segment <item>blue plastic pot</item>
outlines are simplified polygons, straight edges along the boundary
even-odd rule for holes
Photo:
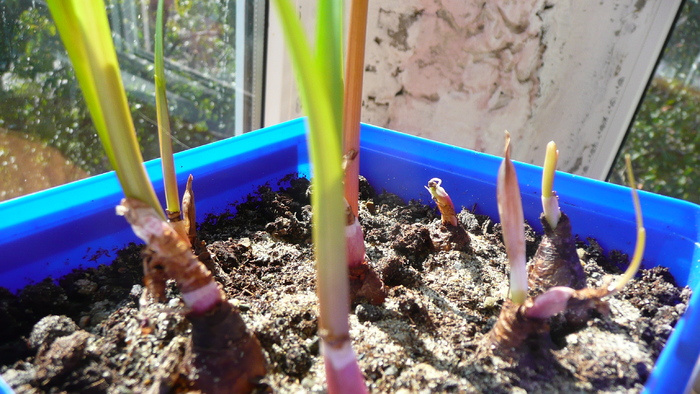
[[[124,219],[115,215],[114,210],[122,195],[116,176],[108,173],[17,199],[0,203],[0,257],[0,285],[15,290],[50,276],[56,278],[75,268],[109,264],[114,256],[113,252],[130,242],[138,242]],[[430,200],[423,186],[432,177],[442,178],[456,206],[476,207],[476,212],[497,218],[495,182],[501,158],[483,154],[367,125],[362,126],[361,172],[378,191],[387,190],[404,198]],[[309,174],[304,121],[300,119],[176,154],[176,164],[182,191],[188,174],[193,174],[199,220],[209,213],[222,211],[232,202],[242,199],[262,184],[269,182],[273,185],[285,175],[294,172]],[[635,241],[634,213],[629,189],[581,177],[560,173],[555,182],[562,209],[569,215],[575,233],[582,238],[594,237],[606,251],[617,249],[632,255]],[[647,268],[659,265],[668,266],[680,286],[689,285],[696,294],[700,289],[700,206],[650,193],[640,192],[647,235],[647,246],[643,264]],[[699,296],[694,293],[687,310],[676,326],[646,385],[647,393],[683,392],[700,352],[700,325]],[[541,167],[516,163],[523,198],[526,219],[539,231]],[[159,159],[145,164],[158,193],[162,195],[162,178]],[[10,392],[0,381],[0,393]]]

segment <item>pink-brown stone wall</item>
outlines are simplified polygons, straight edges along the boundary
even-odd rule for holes
[[[542,21],[538,16],[545,6],[542,0],[518,1],[471,1],[422,0],[407,2],[371,2],[366,61],[363,121],[444,142],[486,152],[496,153],[502,150],[504,130],[516,131],[524,125],[532,115],[532,108],[539,91],[539,70],[545,48],[542,42]]]

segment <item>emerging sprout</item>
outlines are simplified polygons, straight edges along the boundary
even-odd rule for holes
[[[431,194],[433,199],[436,203],[441,214],[441,226],[433,231],[431,229],[431,238],[435,248],[446,251],[451,250],[469,251],[471,240],[467,232],[459,223],[455,210],[454,205],[449,195],[441,185],[442,181],[440,178],[432,178],[425,187]]]
[[[529,285],[535,295],[540,294],[552,287],[563,286],[579,289],[586,288],[586,277],[577,252],[575,239],[572,233],[571,224],[567,215],[560,211],[557,194],[553,191],[553,186],[558,155],[556,144],[552,141],[547,146],[542,179],[542,199],[543,213],[540,218],[544,231],[544,235],[541,241],[529,267]]]
[[[97,130],[111,164],[115,169],[126,197],[117,208],[117,213],[126,217],[136,235],[148,243],[148,251],[144,263],[145,282],[151,294],[160,299],[165,296],[165,281],[171,278],[176,281],[189,310],[186,316],[192,324],[192,343],[188,361],[196,376],[193,389],[203,392],[251,392],[266,371],[265,359],[259,342],[246,327],[238,310],[229,303],[207,269],[192,252],[188,238],[184,231],[178,232],[166,221],[162,209],[144,169],[121,77],[107,17],[104,1],[49,0],[48,5],[71,60]],[[162,15],[162,0],[158,8]]]
[[[643,222],[641,206],[636,188],[636,183],[633,172],[629,153],[625,157],[628,180],[632,195],[635,212],[637,232],[637,239],[633,256],[630,265],[618,282],[609,287],[609,291],[613,294],[619,292],[626,284],[634,276],[638,270],[644,253],[646,237],[646,233]]]
[[[432,178],[425,187],[430,193],[433,199],[436,203],[441,213],[443,226],[444,225],[458,226],[458,221],[452,201],[449,195],[441,185],[442,180],[439,178]]]
[[[506,130],[505,149],[505,157],[499,169],[497,184],[497,193],[498,209],[502,227],[504,242],[510,266],[510,297],[513,303],[520,305],[524,303],[527,296],[528,288],[525,254],[526,247],[524,229],[524,217],[519,186],[515,168],[510,158],[510,135]]]
[[[554,177],[559,153],[555,144],[554,141],[550,141],[547,146],[542,179],[542,195],[541,197],[544,215],[553,230],[556,228],[560,217],[560,211],[557,196],[553,189]]]
[[[196,227],[196,211],[194,194],[192,186],[193,181],[193,177],[190,173],[186,186],[186,189],[182,199],[182,206],[184,229],[191,244],[194,245],[196,236],[197,238]]]
[[[644,249],[645,239],[645,230],[643,226],[641,209],[628,155],[626,158],[628,174],[634,202],[638,238],[633,258],[627,270],[616,284],[595,288],[584,288],[575,289],[568,286],[552,286],[536,297],[527,298],[527,277],[524,284],[522,275],[525,265],[525,253],[522,208],[517,180],[510,158],[509,134],[506,134],[506,156],[499,170],[497,189],[499,211],[503,229],[503,237],[511,268],[511,299],[505,301],[498,319],[478,352],[483,353],[497,353],[503,356],[517,357],[524,342],[534,334],[536,339],[549,330],[548,319],[564,311],[567,320],[572,316],[576,323],[585,322],[590,316],[589,311],[594,310],[604,314],[609,312],[609,306],[602,298],[618,293],[638,270]],[[551,283],[549,279],[538,277],[556,275],[557,270],[547,269],[539,269],[535,266],[530,272],[536,278],[530,278],[537,283]],[[560,231],[563,222],[569,227],[566,215],[561,214],[561,221],[555,231]],[[555,241],[553,246],[546,246],[544,249],[557,249]],[[548,231],[548,221],[543,218],[543,223]],[[543,239],[544,244],[549,233]],[[541,245],[537,255],[543,249]]]

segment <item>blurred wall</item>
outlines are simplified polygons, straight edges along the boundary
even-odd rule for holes
[[[649,77],[681,1],[673,0],[600,1],[512,0],[478,1],[470,0],[369,1],[369,9],[362,118],[364,122],[475,150],[498,155],[502,155],[504,130],[509,130],[514,137],[514,159],[538,164],[542,162],[546,143],[553,139],[560,145],[560,170],[598,178],[606,176]],[[266,125],[299,116],[298,99],[289,97],[291,82],[282,83],[278,73],[275,85],[268,83],[267,102],[273,101],[278,108],[267,113]],[[313,7],[304,0],[298,0],[300,13],[306,20],[313,20]],[[277,89],[288,96],[275,98],[278,93],[271,89]],[[268,58],[268,74],[275,63]],[[274,15],[269,28],[275,31]],[[276,51],[268,56],[281,56]]]

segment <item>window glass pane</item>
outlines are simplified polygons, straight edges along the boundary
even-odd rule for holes
[[[0,201],[10,198],[111,170],[98,139],[71,66],[44,1],[3,0],[0,4],[0,91]],[[165,0],[166,16],[165,40],[166,74],[174,150],[180,151],[233,135],[235,127],[236,5],[232,0]],[[145,160],[159,157],[153,78],[153,46],[156,0],[105,0],[129,103]],[[246,47],[263,38],[256,36],[246,41]]]
[[[687,0],[684,5],[653,77],[609,177],[609,181],[624,185],[624,155],[630,153],[637,179],[645,190],[700,203],[700,91],[700,7],[698,0]]]

